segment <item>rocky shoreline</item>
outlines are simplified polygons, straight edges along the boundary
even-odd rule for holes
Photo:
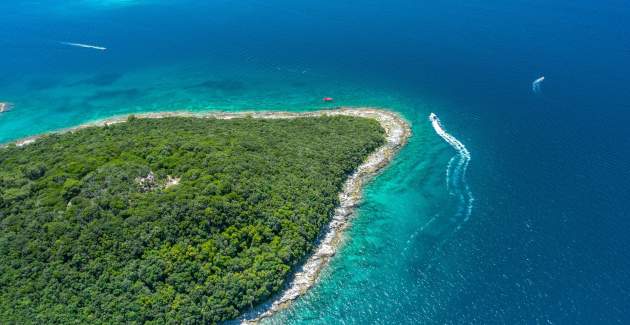
[[[284,290],[266,303],[241,317],[239,321],[243,324],[254,324],[289,306],[292,302],[307,291],[317,280],[321,271],[329,262],[336,252],[343,238],[344,231],[348,227],[356,207],[361,202],[363,186],[384,167],[391,162],[396,154],[406,143],[411,134],[410,125],[398,115],[388,111],[370,108],[358,109],[348,109],[344,108],[333,111],[328,111],[308,113],[304,115],[344,115],[365,117],[376,119],[386,132],[386,143],[369,156],[363,164],[359,166],[346,182],[342,191],[339,195],[340,204],[336,209],[333,217],[320,236],[313,254],[305,262],[295,273]]]
[[[339,108],[335,109],[296,113],[292,112],[264,111],[238,112],[209,112],[203,113],[181,112],[162,112],[138,114],[133,115],[138,118],[190,117],[228,119],[247,117],[273,119],[326,116],[350,116],[370,118],[377,120],[386,132],[386,142],[366,159],[345,182],[343,190],[339,195],[339,206],[335,209],[333,218],[320,235],[317,241],[314,253],[306,259],[305,263],[294,272],[285,289],[265,303],[244,315],[236,321],[245,324],[253,324],[289,306],[291,302],[306,292],[316,282],[321,271],[335,254],[343,238],[343,232],[348,226],[355,209],[362,197],[362,189],[365,184],[384,167],[391,162],[396,154],[406,143],[411,134],[411,130],[409,124],[397,114],[386,110],[374,108]],[[129,114],[85,124],[75,127],[54,132],[55,133],[73,132],[88,127],[110,125],[127,121]],[[16,146],[23,146],[34,142],[46,134],[26,138],[13,142]]]

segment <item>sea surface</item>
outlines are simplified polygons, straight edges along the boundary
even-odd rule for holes
[[[341,249],[313,289],[286,310],[265,322],[274,324],[630,324],[630,4],[626,1],[565,0],[459,1],[392,0],[388,1],[274,0],[211,1],[169,0],[73,0],[11,1],[0,1],[0,102],[12,102],[14,110],[0,115],[0,143],[115,115],[162,110],[309,110],[335,106],[377,106],[399,111],[413,126],[413,138],[394,163],[365,189],[365,198]],[[454,147],[437,134],[427,116],[436,112],[444,129],[463,146]],[[532,81],[545,75],[539,93],[532,90]],[[103,47],[107,50],[69,45],[64,42]],[[334,97],[334,104],[322,103],[322,97]],[[471,160],[460,157],[464,147]]]

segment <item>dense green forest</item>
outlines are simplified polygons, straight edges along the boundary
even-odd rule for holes
[[[0,324],[54,323],[212,323],[232,318],[279,290],[288,274],[307,254],[323,225],[328,222],[345,179],[372,151],[384,142],[384,132],[376,120],[339,116],[270,120],[243,118],[228,120],[189,118],[139,119],[130,117],[128,122],[102,127],[93,127],[70,133],[50,135],[24,147],[9,146],[0,150]]]

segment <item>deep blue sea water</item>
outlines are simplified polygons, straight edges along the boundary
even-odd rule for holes
[[[117,114],[165,110],[223,110],[262,109],[303,110],[323,108],[322,97],[335,97],[335,105],[378,106],[397,110],[412,123],[414,136],[394,164],[370,184],[343,247],[309,293],[267,323],[317,324],[630,324],[630,184],[630,5],[625,1],[564,0],[460,1],[392,0],[388,1],[268,0],[219,1],[131,0],[4,1],[0,2],[0,101],[13,103],[13,111],[0,115],[0,143]],[[468,223],[456,216],[458,201],[447,190],[444,171],[455,151],[435,133],[427,117],[435,111],[448,131],[466,145],[472,157],[466,179],[476,200]],[[107,47],[106,51],[68,46],[60,42],[83,43]],[[544,74],[541,94],[532,94],[530,82]]]

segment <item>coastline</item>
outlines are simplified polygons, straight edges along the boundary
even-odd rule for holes
[[[369,118],[377,120],[385,131],[386,140],[384,144],[372,153],[368,157],[347,179],[339,196],[339,206],[335,208],[334,214],[330,222],[326,225],[317,239],[316,246],[312,253],[301,266],[294,270],[285,287],[277,294],[261,305],[247,312],[233,322],[239,322],[243,324],[254,324],[289,306],[296,299],[303,294],[317,282],[320,273],[335,254],[343,239],[343,233],[348,227],[357,206],[361,202],[363,186],[374,176],[392,161],[396,154],[407,142],[411,134],[411,129],[408,123],[398,114],[387,110],[375,108],[356,108],[342,107],[334,109],[305,112],[259,111],[229,112],[206,112],[202,113],[180,112],[163,112],[132,114],[121,116],[117,116],[84,124],[74,127],[24,138],[4,145],[13,144],[17,146],[23,146],[36,142],[39,138],[52,134],[72,132],[91,127],[105,126],[125,122],[130,115],[141,118],[188,117],[228,119],[247,117],[269,119],[287,119],[305,117],[332,116],[351,116]]]
[[[283,291],[273,297],[267,302],[240,317],[237,321],[243,324],[255,324],[281,310],[289,307],[292,302],[308,291],[318,280],[320,272],[326,267],[337,251],[343,240],[343,234],[348,227],[357,207],[362,199],[362,192],[364,185],[390,163],[398,152],[407,142],[411,134],[411,129],[408,123],[396,113],[380,109],[370,108],[343,108],[332,111],[318,111],[313,113],[321,115],[345,115],[372,118],[378,121],[386,132],[386,142],[369,156],[349,177],[344,184],[343,190],[339,195],[339,206],[335,209],[333,217],[317,239],[316,247],[313,252],[300,267],[296,270]]]

